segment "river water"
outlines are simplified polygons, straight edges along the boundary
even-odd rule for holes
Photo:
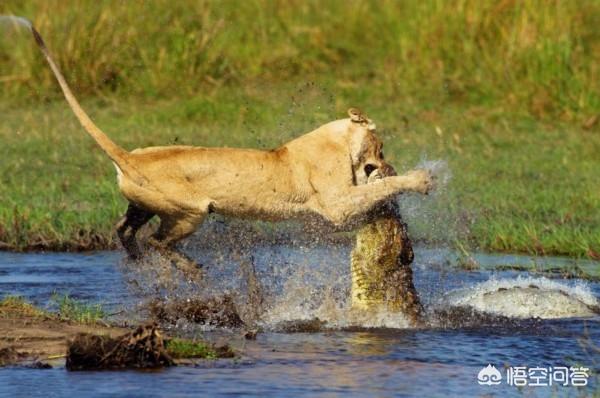
[[[481,306],[499,315],[509,315],[511,320],[456,323],[445,327],[433,324],[419,329],[412,328],[399,316],[378,317],[361,326],[346,319],[349,282],[348,247],[343,245],[325,245],[313,247],[270,245],[252,248],[251,258],[267,302],[261,326],[266,330],[253,341],[243,340],[239,331],[180,325],[173,331],[188,335],[200,335],[214,341],[229,341],[242,354],[240,359],[201,362],[196,366],[171,368],[158,371],[123,371],[69,372],[59,365],[47,370],[0,368],[0,396],[93,396],[185,397],[192,396],[393,396],[455,397],[460,396],[586,396],[598,391],[597,373],[600,369],[600,316],[572,317],[567,314],[581,303],[594,305],[600,295],[600,283],[573,279],[555,279],[513,271],[492,271],[489,266],[467,272],[452,266],[449,251],[417,248],[414,267],[416,286],[427,308],[450,308],[459,302]],[[137,306],[151,295],[157,296],[229,293],[243,301],[244,283],[243,258],[216,250],[197,255],[208,265],[202,292],[183,281],[165,281],[159,272],[155,272],[156,261],[135,267],[124,264],[121,252],[24,254],[0,253],[0,295],[20,295],[41,306],[52,306],[50,298],[55,291],[91,303],[102,303],[115,319],[142,317]],[[585,387],[563,386],[555,381],[553,386],[511,386],[507,380],[507,371],[522,366],[532,368],[587,367],[591,375]],[[326,321],[329,328],[317,333],[277,333],[278,322],[315,318]],[[476,259],[483,265],[509,265],[530,263],[532,258],[477,254]],[[489,364],[495,366],[503,377],[499,385],[479,385],[477,373]],[[571,260],[546,258],[542,261],[564,265]],[[560,292],[551,299],[560,301],[547,305],[547,292]],[[513,288],[531,295],[510,297]],[[565,308],[567,316],[553,313],[557,306]],[[530,315],[551,319],[525,319]]]

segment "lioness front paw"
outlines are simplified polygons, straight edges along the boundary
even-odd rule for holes
[[[410,177],[414,180],[414,191],[418,192],[422,194],[428,194],[433,188],[433,178],[430,172],[426,170],[418,169],[420,170],[414,170],[407,173],[406,175]]]

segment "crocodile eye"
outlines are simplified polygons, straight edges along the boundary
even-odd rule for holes
[[[377,166],[376,166],[372,164],[367,164],[364,168],[365,173],[368,178],[372,172],[377,169]]]

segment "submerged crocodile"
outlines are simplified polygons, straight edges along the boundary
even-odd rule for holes
[[[412,246],[407,234],[406,226],[401,218],[397,204],[393,201],[388,201],[379,206],[371,216],[372,221],[358,230],[356,236],[356,242],[351,255],[352,291],[352,308],[357,310],[376,311],[383,309],[389,312],[398,312],[404,314],[414,324],[419,323],[423,310],[416,290],[414,286],[411,265],[414,257]],[[376,171],[369,177],[369,183],[386,176],[380,174]],[[392,175],[396,173],[392,169],[388,174]]]

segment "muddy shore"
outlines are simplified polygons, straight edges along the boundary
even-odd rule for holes
[[[28,304],[12,308],[0,307],[0,367],[13,365],[40,368],[48,368],[54,366],[63,366],[69,354],[77,344],[82,341],[102,340],[103,345],[110,345],[110,339],[132,342],[131,336],[135,336],[142,329],[150,330],[159,337],[159,346],[154,347],[165,353],[169,358],[169,363],[177,365],[186,365],[193,364],[195,359],[210,358],[233,358],[235,354],[228,345],[216,347],[202,341],[195,341],[176,338],[172,339],[163,333],[158,334],[159,329],[155,323],[140,327],[113,325],[100,321],[89,323],[83,323],[62,319],[55,314],[44,312]],[[177,347],[171,349],[170,340],[177,342]],[[163,346],[163,337],[168,344]]]
[[[0,318],[0,365],[7,365],[17,363],[27,364],[37,362],[47,363],[49,361],[63,360],[66,354],[68,341],[81,333],[90,333],[114,337],[123,335],[132,329],[118,326],[105,325],[98,323],[87,325],[59,319],[53,316],[47,315],[38,316],[23,314],[12,314]]]

